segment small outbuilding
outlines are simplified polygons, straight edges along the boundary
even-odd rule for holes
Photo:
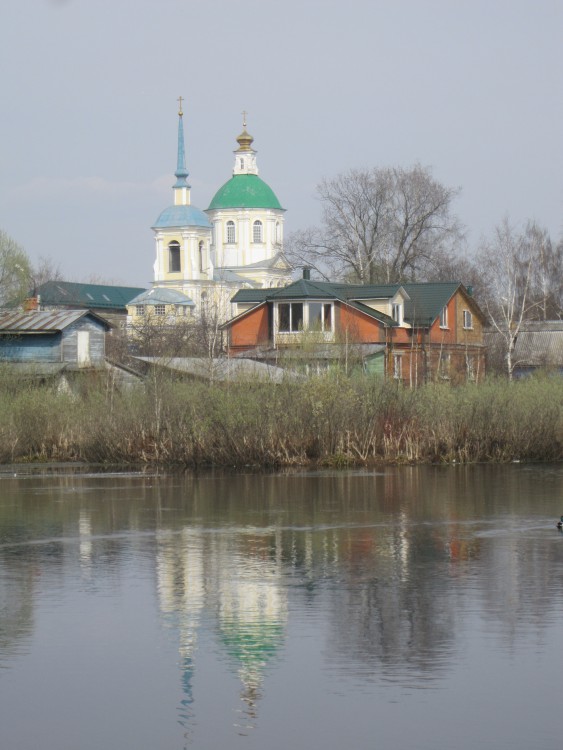
[[[0,315],[0,361],[36,364],[61,363],[68,369],[104,368],[105,358],[105,337],[110,325],[105,319],[90,311],[84,310],[63,311],[26,312],[16,311]]]

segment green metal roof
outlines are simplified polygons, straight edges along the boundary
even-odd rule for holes
[[[410,297],[405,306],[405,320],[411,323],[428,324],[432,322],[439,316],[441,311],[461,285],[460,282],[432,282],[424,283],[407,283],[402,286]]]
[[[402,288],[408,297],[405,302],[405,318],[408,322],[428,325],[438,317],[443,307],[447,304],[458,288],[463,287],[459,282],[440,282],[369,285],[357,285],[300,279],[285,287],[272,289],[243,289],[235,294],[232,301],[239,304],[257,304],[265,301],[303,299],[335,299],[347,302],[353,307],[389,325],[397,324],[390,317],[362,303],[362,300],[377,299],[390,299]]]
[[[84,308],[119,309],[126,313],[126,305],[135,297],[144,291],[143,288],[55,281],[43,283],[36,292],[40,295],[42,306],[58,306]]]
[[[274,192],[259,176],[250,174],[235,175],[217,191],[209,206],[208,210],[232,208],[259,208],[283,210]]]

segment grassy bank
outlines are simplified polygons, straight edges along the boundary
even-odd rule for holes
[[[315,378],[298,385],[289,383],[278,385],[251,383],[212,385],[182,382],[163,376],[131,391],[120,392],[101,380],[82,387],[80,395],[59,393],[54,388],[17,381],[0,372],[0,461],[81,461],[128,464],[154,464],[191,467],[207,465],[240,466],[244,465],[277,466],[317,463],[339,466],[377,462],[402,462],[557,461],[563,459],[563,378],[541,378],[511,383],[501,380],[454,388],[436,383],[411,391],[376,378],[332,376]]]

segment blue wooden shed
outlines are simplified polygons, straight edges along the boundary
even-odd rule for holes
[[[0,315],[0,361],[44,364],[49,363],[64,363],[67,369],[72,368],[80,369],[102,367],[105,360],[105,334],[111,328],[107,321],[91,311],[83,310],[64,311],[24,312],[16,311]]]

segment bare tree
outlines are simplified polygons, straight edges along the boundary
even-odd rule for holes
[[[287,252],[293,263],[310,265],[326,277],[335,276],[359,283],[385,283],[426,278],[432,275],[446,256],[460,243],[462,236],[460,225],[451,212],[451,203],[459,191],[445,187],[433,178],[429,169],[417,165],[409,169],[395,168],[363,170],[352,170],[335,178],[323,180],[318,187],[318,194],[323,206],[323,226],[295,233],[288,241]]]
[[[485,282],[487,286],[485,297],[485,307],[493,327],[501,339],[507,376],[512,379],[515,365],[514,356],[515,345],[523,322],[530,317],[539,303],[531,293],[531,288],[535,262],[537,258],[539,239],[533,225],[528,224],[524,232],[518,233],[506,217],[495,229],[491,239],[483,243],[478,259],[482,268],[486,268]]]
[[[526,228],[526,234],[533,260],[530,284],[530,298],[537,303],[533,312],[534,317],[541,320],[546,320],[563,317],[563,241],[554,246],[547,230],[540,227],[534,222],[529,222]]]
[[[31,276],[33,287],[30,291],[31,291],[35,294],[38,288],[44,284],[51,281],[62,281],[62,274],[59,265],[54,262],[51,258],[40,256],[34,265],[31,270]]]

